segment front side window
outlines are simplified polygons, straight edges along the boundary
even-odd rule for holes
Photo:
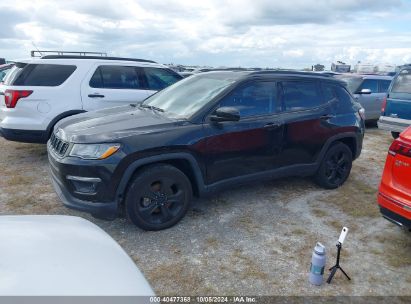
[[[182,77],[173,72],[166,69],[160,68],[153,68],[149,67],[151,68],[144,68],[144,72],[146,76],[147,79],[148,89],[153,90],[161,90],[180,80]]]
[[[392,88],[392,92],[397,93],[411,93],[411,70],[404,70],[399,73],[399,74],[395,79]]]
[[[275,82],[261,82],[247,85],[241,88],[235,90],[223,99],[220,103],[220,107],[233,107],[237,109],[240,113],[240,117],[248,117],[268,114],[273,113],[273,110],[276,103],[276,86]]]
[[[71,65],[45,64],[24,64],[22,65],[16,64],[16,66],[10,73],[10,77],[6,77],[6,85],[21,86],[44,86],[49,87],[58,86],[64,83],[75,70],[77,66]]]
[[[370,93],[378,93],[378,80],[374,79],[365,79],[361,85],[361,88],[360,86],[359,91],[360,91],[364,89],[368,89],[372,92]]]
[[[323,102],[318,90],[317,86],[315,82],[291,81],[282,82],[283,98],[283,109],[286,111],[294,111],[303,110],[319,106],[324,103]]]
[[[131,66],[112,66],[104,65],[97,68],[90,81],[89,85],[93,88],[121,89],[140,89],[143,87],[139,78],[139,76],[136,68]]]

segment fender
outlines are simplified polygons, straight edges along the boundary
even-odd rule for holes
[[[353,155],[353,160],[357,158],[359,156],[358,152],[360,149],[359,145],[358,136],[355,132],[345,132],[333,136],[328,139],[324,145],[319,153],[315,162],[318,168],[320,166],[321,162],[330,146],[337,141],[341,139],[348,138],[352,138],[354,139],[356,152],[357,155]]]
[[[116,197],[119,201],[123,195],[130,180],[133,174],[142,166],[163,161],[172,160],[184,160],[188,161],[194,174],[195,178],[195,182],[199,190],[200,195],[206,192],[206,188],[205,186],[203,177],[201,173],[201,170],[194,156],[187,152],[178,152],[174,153],[170,153],[153,156],[140,159],[135,161],[129,165],[125,171],[117,188]]]
[[[54,118],[52,119],[47,128],[47,133],[49,138],[52,132],[54,127],[57,122],[64,118],[74,115],[86,112],[85,110],[72,110],[61,113]]]

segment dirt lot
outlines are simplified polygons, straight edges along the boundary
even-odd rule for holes
[[[368,128],[361,157],[354,163],[352,173],[345,185],[337,190],[325,191],[314,185],[310,179],[292,178],[253,185],[223,192],[208,199],[197,200],[183,221],[173,228],[158,232],[143,232],[123,219],[112,221],[103,221],[63,207],[50,185],[47,167],[46,146],[14,143],[0,139],[0,214],[65,214],[81,216],[93,221],[115,238],[134,260],[159,295],[167,295],[330,295],[411,295],[411,234],[402,230],[380,217],[376,202],[376,193],[386,155],[391,139],[390,135],[375,128]],[[331,267],[335,260],[335,244],[343,225],[351,228],[342,253],[342,265],[353,279],[350,283],[338,272],[332,284],[314,288],[308,282],[308,272],[312,249],[316,242],[320,241],[327,246],[328,256],[327,266]]]

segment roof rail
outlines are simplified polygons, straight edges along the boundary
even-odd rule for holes
[[[45,56],[42,54],[46,54],[65,55],[69,55],[86,56],[88,55],[106,57],[107,55],[107,53],[103,52],[83,52],[63,51],[47,51],[33,50],[29,53],[31,53],[31,57],[41,57]]]
[[[67,55],[47,55],[42,57],[40,58],[42,59],[93,59],[108,60],[127,61],[139,62],[156,63],[155,61],[142,59],[130,58],[117,57],[99,56],[87,56]]]

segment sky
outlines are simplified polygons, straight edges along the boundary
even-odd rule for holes
[[[411,0],[403,0],[239,0],[84,0],[80,1],[18,0],[0,0],[0,56],[9,60],[28,57],[30,51],[36,47],[41,50],[96,51],[108,52],[108,55],[149,59],[164,63],[208,66],[304,68],[319,63],[329,68],[332,62],[339,60],[355,65],[358,61],[376,64],[390,63],[395,64],[411,63]]]

